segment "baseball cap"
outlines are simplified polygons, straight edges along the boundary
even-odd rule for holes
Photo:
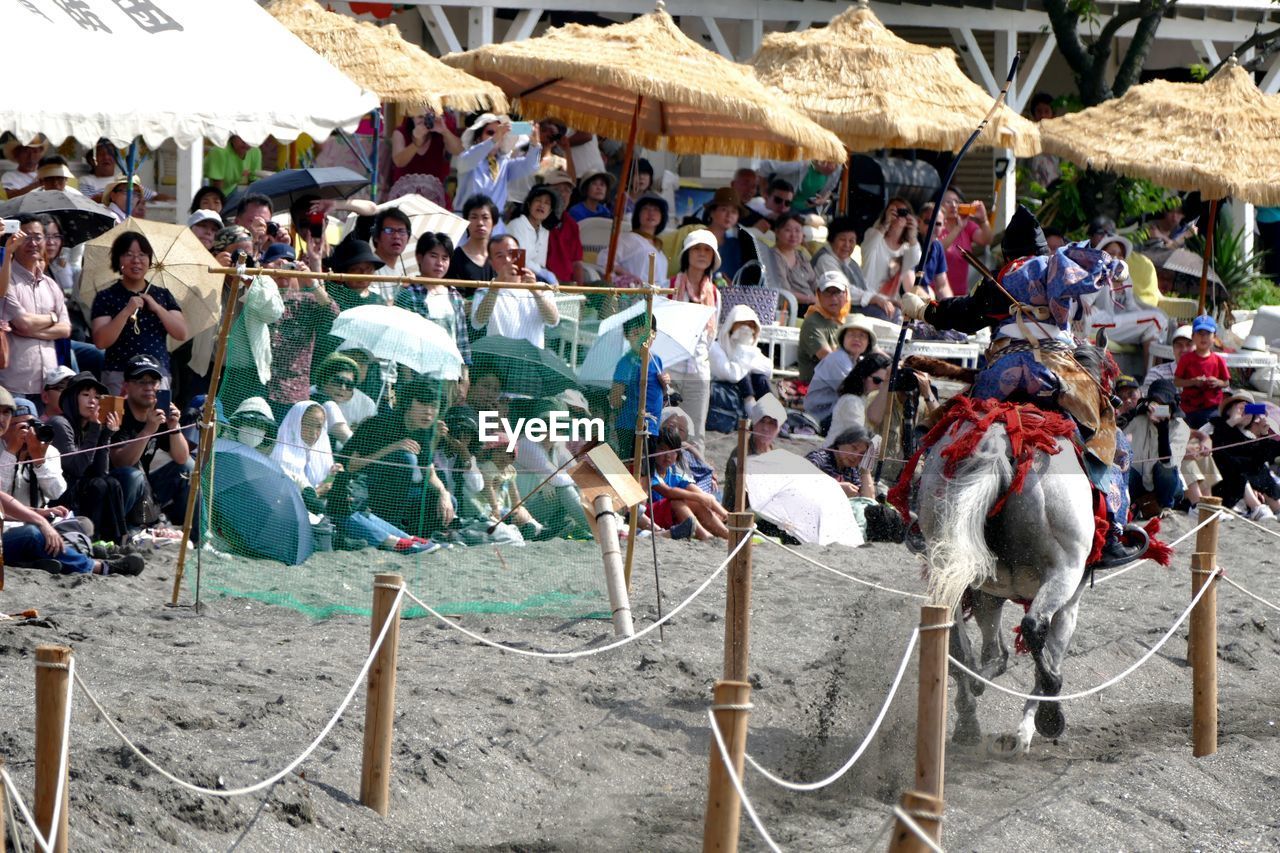
[[[1191,325],[1182,325],[1177,328],[1173,336],[1173,341],[1182,338],[1189,340],[1193,337],[1193,329]]]
[[[127,381],[135,380],[149,374],[154,375],[159,379],[166,379],[166,373],[155,358],[146,354],[139,354],[131,358],[127,363],[122,377]]]
[[[1197,332],[1206,331],[1213,333],[1217,333],[1217,326],[1215,320],[1211,317],[1207,315],[1203,315],[1198,317],[1193,321],[1192,328],[1193,333]]]
[[[43,387],[48,388],[70,379],[76,375],[72,369],[64,365],[59,365],[45,372]]]
[[[829,270],[822,275],[817,288],[820,292],[831,289],[836,289],[844,292],[848,292],[849,284],[847,277],[841,272],[837,270]]]
[[[281,243],[273,243],[267,247],[262,256],[261,263],[264,266],[278,260],[283,258],[292,261],[296,260],[296,255],[292,246]]]
[[[0,386],[0,408],[6,407],[11,409],[15,409],[15,401],[11,393],[6,389]]]
[[[1130,375],[1122,375],[1116,380],[1115,388],[1118,390],[1129,388],[1139,388],[1140,385],[1136,378]]]
[[[14,399],[13,412],[13,417],[24,416],[28,416],[32,418],[38,418],[36,408],[33,402],[27,398],[19,397]]]
[[[220,229],[223,225],[223,221],[219,213],[206,209],[199,209],[194,212],[188,217],[187,226],[192,227],[203,222],[216,222]]]

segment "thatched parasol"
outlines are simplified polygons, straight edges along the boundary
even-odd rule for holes
[[[489,45],[469,52],[445,56],[443,61],[502,87],[525,115],[554,116],[579,129],[618,139],[630,137],[634,122],[636,139],[645,147],[687,154],[714,154],[794,160],[808,158],[842,160],[845,153],[837,138],[769,94],[745,67],[709,51],[683,34],[659,1],[657,10],[627,22],[604,27],[569,24],[520,42]]]
[[[1172,189],[1197,192],[1211,200],[1201,284],[1200,307],[1203,311],[1218,201],[1228,196],[1258,205],[1280,205],[1280,98],[1262,94],[1246,71],[1232,60],[1205,83],[1176,83],[1158,80],[1130,88],[1123,96],[1072,114],[1040,123],[1044,150],[1092,169],[1148,180]]]
[[[410,110],[430,109],[438,112],[447,107],[462,111],[485,110],[506,111],[508,104],[499,88],[448,66],[403,38],[394,25],[382,27],[325,10],[316,0],[272,0],[264,8],[301,40],[362,87],[378,95],[380,100],[401,105]]]
[[[910,44],[886,28],[869,8],[855,5],[833,18],[826,27],[767,35],[750,64],[759,79],[797,109],[837,135],[852,152],[884,148],[919,148],[958,151],[991,107],[992,97],[960,70],[953,50]],[[1002,105],[979,138],[979,144],[1012,149],[1017,157],[1033,156],[1041,151],[1038,127]]]

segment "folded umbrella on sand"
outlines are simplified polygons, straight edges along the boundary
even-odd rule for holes
[[[749,458],[746,468],[746,487],[752,511],[775,524],[785,532],[804,543],[821,545],[838,544],[856,548],[865,543],[849,500],[838,483],[806,459],[789,451],[780,449]]]
[[[664,368],[692,358],[699,337],[714,313],[713,308],[699,304],[675,301],[664,297],[656,297],[653,304],[653,312],[658,332],[650,351],[659,357]],[[611,384],[617,363],[630,347],[625,338],[623,327],[625,322],[645,312],[645,302],[637,302],[628,308],[602,321],[595,341],[590,348],[578,372],[579,380],[585,384],[601,386]]]
[[[380,305],[365,305],[348,309],[339,314],[332,325],[331,334],[343,340],[338,350],[364,349],[378,359],[401,364],[416,372],[453,380],[460,379],[463,360],[453,336],[442,327],[428,319],[403,308]]]
[[[69,248],[90,240],[110,230],[116,223],[116,218],[107,208],[79,193],[40,190],[32,192],[0,204],[0,218],[14,218],[21,214],[49,214],[57,221],[61,229],[64,247]]]
[[[284,473],[278,464],[256,450],[234,441],[219,438],[214,445],[214,485],[209,529],[239,555],[274,560],[290,565],[300,565],[314,552],[311,522],[299,489]]]

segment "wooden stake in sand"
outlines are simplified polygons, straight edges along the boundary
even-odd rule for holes
[[[750,436],[750,422],[745,418],[739,420],[737,442],[737,469],[735,485],[734,505],[735,511],[740,513],[746,511],[746,469]]]
[[[379,574],[375,576],[370,644],[372,648],[388,619],[392,620],[382,645],[368,673],[363,758],[360,791],[360,802],[385,817],[389,809],[389,790],[399,629],[399,613],[392,609],[398,592],[404,585],[402,576],[395,574]]]
[[[68,646],[42,645],[36,648],[35,729],[35,790],[34,815],[36,823],[47,839],[56,836],[50,853],[65,853],[68,847],[69,809],[68,773],[61,763],[67,702],[69,698],[69,665],[73,652]],[[60,770],[62,769],[62,793],[58,824],[52,827]]]
[[[6,787],[0,783],[0,849],[6,845],[7,829],[6,821],[7,807],[6,799],[7,793]],[[0,757],[0,770],[3,770],[5,763],[3,757]]]
[[[710,746],[710,762],[708,796],[704,827],[703,851],[736,851],[738,847],[741,802],[727,772],[720,752],[713,735]],[[717,726],[722,734],[737,777],[743,778],[751,687],[747,682],[722,680],[715,683],[713,691],[714,700],[713,711]]]
[[[1218,695],[1217,673],[1216,553],[1196,553],[1192,556],[1191,571],[1194,596],[1206,583],[1210,587],[1191,612],[1189,637],[1192,651],[1190,659],[1193,678],[1193,712],[1192,716],[1193,754],[1197,758],[1217,753]]]
[[[1219,519],[1215,519],[1197,530],[1195,550],[1193,553],[1216,555],[1218,546]],[[1205,496],[1198,502],[1198,522],[1202,523],[1221,510],[1221,498]],[[1194,655],[1194,633],[1188,625],[1187,660],[1191,666]],[[1199,580],[1194,571],[1194,565],[1191,580],[1191,594],[1194,598],[1199,588]]]
[[[916,791],[903,792],[901,799],[901,808],[914,822],[917,826],[937,842],[941,839],[941,824],[944,805],[942,800]],[[892,853],[929,853],[930,847],[899,818],[895,824],[888,850]]]
[[[919,649],[919,671],[915,790],[942,801],[944,795],[945,745],[947,725],[947,692],[949,635],[952,613],[950,609],[937,605],[924,605],[921,609]]]
[[[752,543],[748,542],[734,556],[728,568],[725,612],[724,676],[725,681],[748,681],[750,613],[752,570]],[[744,538],[752,535],[753,514],[748,512],[736,512],[730,514],[728,521],[729,533],[729,551],[733,551]]]

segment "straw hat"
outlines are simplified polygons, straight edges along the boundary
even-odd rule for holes
[[[554,115],[575,129],[617,140],[628,138],[639,97],[636,145],[686,154],[716,154],[784,160],[823,159],[843,162],[847,155],[838,138],[769,93],[746,68],[713,52],[688,37],[659,3],[659,9],[626,22],[603,27],[571,24],[551,29],[541,36],[444,56],[444,62],[496,84],[515,97],[515,107],[527,116]],[[900,89],[900,75],[891,91]]]
[[[380,100],[404,106],[411,112],[431,110],[439,112],[446,107],[463,111],[486,110],[507,111],[508,101],[499,88],[449,66],[402,38],[396,25],[380,26],[328,11],[314,0],[272,0],[264,8],[296,36],[363,88],[378,95]]]
[[[51,163],[39,167],[37,171],[37,179],[42,180],[53,177],[60,177],[72,180],[75,176],[65,164],[61,163]]]
[[[609,172],[602,170],[594,170],[588,172],[580,178],[577,185],[579,193],[585,195],[587,186],[594,180],[598,178],[602,178],[606,180],[607,184],[606,197],[612,196],[616,187],[617,179]]]
[[[538,174],[542,184],[549,186],[555,186],[563,184],[568,184],[572,185],[575,183],[574,179],[566,170],[558,168],[554,168]]]
[[[111,194],[117,189],[122,186],[126,186],[131,182],[125,175],[116,175],[104,186],[101,197],[104,204],[109,204]],[[143,189],[142,181],[137,175],[133,175],[132,182],[137,192],[141,192]]]
[[[758,79],[792,106],[835,134],[853,151],[883,148],[918,148],[958,151],[993,105],[991,96],[962,72],[951,49],[910,44],[886,28],[869,8],[854,6],[834,17],[827,26],[790,33],[770,33],[750,64]],[[1038,126],[1002,105],[979,140],[989,147],[1011,147],[1020,158],[1040,153]]]
[[[1219,407],[1219,415],[1224,417],[1226,412],[1234,403],[1242,401],[1248,403],[1252,403],[1256,402],[1253,393],[1247,390],[1234,390],[1226,393],[1222,402]]]
[[[15,138],[5,143],[3,147],[0,151],[5,159],[16,162],[15,157],[18,148],[25,147],[29,147],[38,149],[42,157],[48,147],[48,143],[43,136],[37,136],[25,142]]]
[[[1199,191],[1206,200],[1231,196],[1239,201],[1271,206],[1280,204],[1280,99],[1261,93],[1250,74],[1232,61],[1205,83],[1178,83],[1156,80],[1130,88],[1124,95],[1094,107],[1039,123],[1045,151],[1096,170],[1145,179],[1174,190]]]

